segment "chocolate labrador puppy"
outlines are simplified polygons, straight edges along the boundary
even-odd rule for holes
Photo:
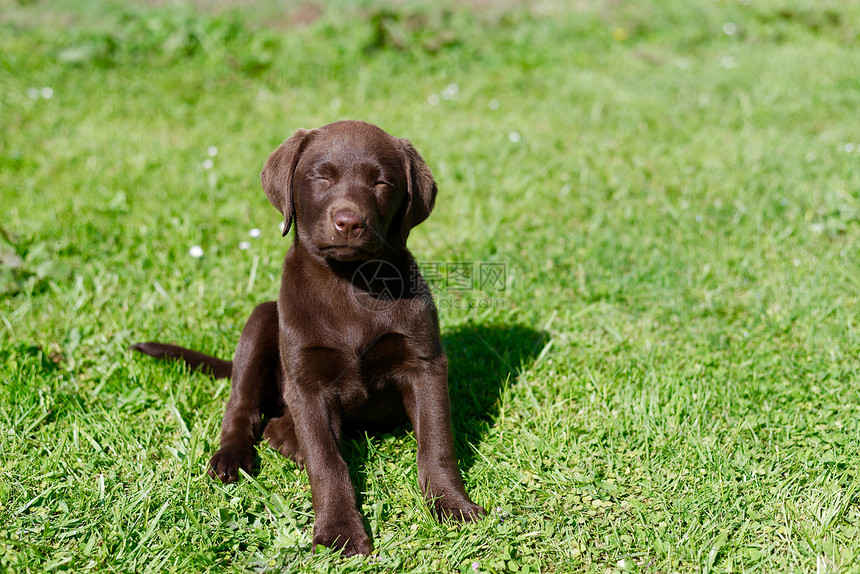
[[[341,548],[345,556],[372,551],[340,448],[343,426],[392,427],[410,419],[416,435],[419,486],[438,518],[472,522],[486,513],[466,495],[455,457],[447,381],[447,360],[441,344],[438,318],[429,290],[405,244],[411,229],[429,217],[438,190],[430,170],[411,144],[365,122],[342,121],[311,130],[299,130],[272,153],[260,174],[268,199],[285,217],[284,235],[296,224],[295,240],[285,256],[279,300],[258,305],[245,325],[232,363],[172,345],[142,342],[132,348],[157,357],[182,359],[193,368],[203,368],[217,377],[232,376],[232,387],[223,422],[219,450],[211,457],[209,473],[226,483],[238,480],[240,469],[251,473],[256,443],[261,437],[308,471],[316,517],[313,544]]]

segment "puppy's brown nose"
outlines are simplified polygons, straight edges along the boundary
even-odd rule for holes
[[[347,210],[343,210],[335,214],[333,218],[333,224],[338,234],[345,239],[350,239],[357,238],[364,230],[366,226],[366,222],[363,218]]]

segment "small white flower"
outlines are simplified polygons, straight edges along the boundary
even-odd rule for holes
[[[207,153],[209,157],[214,157],[218,154],[218,150],[217,146],[212,145],[214,146],[209,146],[207,150]]]
[[[38,99],[40,95],[40,90],[34,87],[30,87],[26,89],[26,95],[31,99]]]
[[[737,25],[732,22],[727,22],[723,25],[722,29],[725,34],[730,36],[734,35],[737,31]]]
[[[511,142],[516,143],[520,142],[522,138],[520,133],[516,131],[513,131],[508,134],[508,138]]]
[[[191,247],[189,251],[189,255],[194,258],[198,258],[202,257],[203,253],[203,250],[201,246],[197,245]]]
[[[207,158],[202,162],[202,166],[204,170],[209,170],[213,168],[214,167],[214,163],[212,159],[211,158]]]
[[[249,235],[253,238],[258,238],[261,234],[261,230],[257,228],[254,228],[249,231]]]
[[[428,98],[427,100],[429,105],[434,106],[439,104],[440,100],[440,99],[439,95],[435,94],[431,94]]]
[[[843,149],[845,153],[851,153],[855,151],[855,144],[851,143],[848,143],[844,144]]]
[[[697,215],[696,218],[695,217],[697,223],[702,223],[703,219],[703,216],[701,215]]]
[[[246,250],[250,248],[250,242],[246,241],[241,241],[239,244],[239,249],[242,250]]]
[[[488,103],[488,107],[492,110],[498,110],[500,106],[500,102],[496,99],[490,99]]]
[[[458,95],[459,89],[458,84],[454,83],[450,83],[442,90],[441,94],[444,99],[449,100],[454,98]]]
[[[54,91],[52,88],[48,87],[43,87],[40,91],[41,96],[45,99],[50,99],[54,95]]]

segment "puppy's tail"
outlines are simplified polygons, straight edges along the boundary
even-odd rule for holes
[[[174,345],[154,342],[134,343],[130,349],[160,359],[182,359],[191,370],[198,370],[215,378],[231,378],[232,361],[227,361],[196,351]]]

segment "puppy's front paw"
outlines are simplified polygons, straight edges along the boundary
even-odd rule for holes
[[[342,556],[352,556],[358,554],[369,555],[372,551],[372,546],[370,540],[365,531],[360,517],[356,516],[352,519],[339,519],[329,522],[322,523],[318,520],[314,527],[313,546],[322,545],[333,549],[342,548]]]
[[[446,503],[443,499],[436,502],[436,509],[437,515],[440,520],[452,520],[460,522],[475,522],[483,518],[486,514],[485,509],[467,499]]]
[[[222,448],[216,452],[210,461],[208,472],[211,477],[220,479],[224,484],[235,482],[239,479],[239,468],[250,474],[252,470],[254,459],[254,448]]]

